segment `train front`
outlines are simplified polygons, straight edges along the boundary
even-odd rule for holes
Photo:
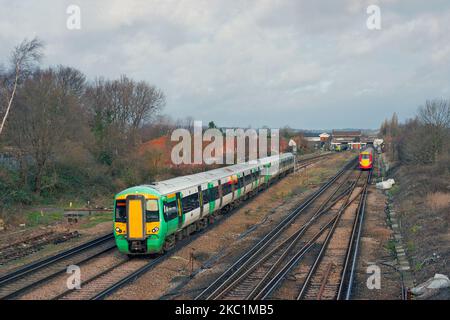
[[[127,189],[121,192],[115,196],[114,225],[114,233],[117,246],[120,252],[131,255],[142,254],[156,253],[161,251],[163,245],[165,232],[164,227],[164,220],[162,217],[160,197],[150,188],[141,186]]]
[[[363,170],[368,170],[372,169],[373,161],[372,157],[372,153],[368,151],[364,151],[359,154],[359,168]]]

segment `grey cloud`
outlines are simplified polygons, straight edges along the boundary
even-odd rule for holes
[[[115,77],[124,74],[151,82],[164,90],[168,97],[166,112],[179,116],[192,116],[205,122],[213,120],[220,125],[231,126],[263,125],[311,128],[353,127],[376,127],[395,110],[403,118],[412,116],[418,105],[428,98],[450,94],[450,46],[450,6],[447,1],[392,0],[378,1],[345,0],[311,1],[284,0],[238,1],[213,0],[179,1],[121,1],[115,0],[77,1],[82,11],[82,31],[70,31],[65,28],[65,7],[74,1],[51,0],[15,2],[0,0],[0,5],[8,10],[0,11],[0,54],[5,62],[12,47],[23,38],[37,35],[47,43],[45,64],[66,64],[79,68],[92,79],[97,76]],[[367,4],[380,4],[382,16],[382,31],[368,31],[365,25]]]

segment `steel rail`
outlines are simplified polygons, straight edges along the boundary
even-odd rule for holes
[[[370,183],[372,175],[372,170],[369,173],[361,195],[361,199],[357,211],[357,217],[354,222],[354,225],[352,229],[352,234],[350,239],[343,270],[341,274],[341,280],[339,286],[337,297],[337,300],[341,300],[345,289],[345,300],[350,300],[356,266],[359,249],[359,245],[361,236],[364,219],[367,191],[368,186]],[[350,266],[350,273],[347,280],[348,269]]]
[[[61,260],[67,258],[105,242],[110,240],[114,238],[112,233],[97,238],[73,248],[67,250],[39,261],[34,262],[26,265],[20,268],[0,277],[0,286],[2,286],[32,273],[45,267]]]
[[[313,247],[315,243],[314,241],[326,230],[335,224],[338,219],[339,219],[341,214],[357,197],[356,197],[343,204],[343,206],[335,216],[325,225],[320,228],[318,233],[317,233],[307,242],[305,246],[300,249],[284,266],[266,285],[254,299],[267,299],[271,293],[275,290],[282,280],[286,275],[294,266],[298,264],[299,260],[302,259],[305,254]],[[355,182],[352,186],[356,186]],[[352,187],[352,191],[355,189]],[[351,191],[349,195],[351,197]]]
[[[320,161],[321,160],[325,159],[334,154],[335,153],[326,153],[328,154],[319,155],[312,157],[304,159],[300,159],[294,163],[294,172],[296,172],[307,167]]]
[[[227,287],[213,299],[220,299],[224,294],[228,292],[247,276],[275,254],[283,249],[282,248],[288,245],[281,256],[277,260],[256,287],[247,295],[246,299],[251,299],[254,294],[256,294],[260,286],[267,277],[272,274],[274,269],[279,265],[283,259],[291,250],[305,232],[318,217],[329,210],[333,206],[328,204],[327,208],[324,208],[328,201],[330,201],[340,188],[338,187],[329,197],[328,199],[324,201],[313,216],[299,229],[290,236],[284,240],[278,245],[272,249],[247,269]],[[334,203],[338,202],[346,194],[341,194],[332,202]],[[238,273],[247,266],[245,264],[235,271]]]
[[[338,216],[335,216],[323,226],[319,230],[288,262],[284,265],[280,271],[276,273],[264,287],[260,290],[254,296],[250,297],[254,300],[260,299],[263,300],[267,298],[279,284],[285,275],[291,270],[293,266],[297,264],[300,259],[314,246],[315,242],[336,220]]]
[[[345,210],[350,199],[351,193],[346,202],[342,207],[338,214],[336,219],[331,227],[330,231],[328,233],[319,253],[314,262],[308,273],[306,278],[300,291],[297,297],[297,300],[300,300],[303,296],[307,289],[310,281],[316,269],[321,261],[330,241],[333,234],[344,211]],[[361,175],[361,172],[358,176],[357,181],[355,181],[355,186]]]
[[[353,158],[344,165],[342,169],[326,182],[315,192],[306,199],[300,206],[295,209],[265,236],[242,256],[230,267],[195,298],[196,300],[205,299],[209,299],[213,297],[222,290],[225,284],[230,281],[229,279],[236,276],[236,272],[243,264],[247,264],[254,260],[255,257],[270,244],[272,239],[279,235],[301,212],[307,208],[335,182],[338,178],[342,176],[347,169],[354,165],[356,158]]]
[[[294,210],[262,239],[257,243],[245,254],[228,269],[199,295],[195,299],[202,299],[209,291],[213,290],[205,299],[214,299],[215,296],[220,295],[220,292],[224,290],[225,285],[239,275],[239,270],[251,263],[260,253],[263,250],[270,244],[271,240],[278,236],[290,223],[292,221],[318,197],[333,184],[335,180],[345,172],[347,166],[346,166],[327,182],[317,191],[308,198],[304,203]],[[214,288],[218,284],[220,285],[214,289]]]
[[[150,270],[169,257],[168,255],[164,255],[158,257],[150,262],[124,278],[120,280],[91,298],[91,300],[102,300],[116,291],[125,285],[134,281],[140,276],[146,272]]]
[[[251,292],[247,295],[246,299],[257,299],[261,292],[261,288],[265,283],[272,275],[275,271],[283,262],[286,256],[290,253],[306,231],[313,223],[318,217],[327,212],[339,201],[351,191],[350,189],[346,189],[346,191],[342,193],[324,209],[325,205],[332,199],[335,194],[339,189],[340,185],[335,191],[329,198],[325,200],[321,206],[308,222],[307,222],[297,231],[290,237],[283,242],[289,243],[289,245],[282,254],[272,266]],[[269,257],[277,251],[281,249],[281,245],[273,249],[266,255]],[[256,263],[259,265],[261,262],[262,259]]]
[[[147,264],[124,278],[115,283],[111,286],[92,297],[92,300],[101,300],[105,298],[113,293],[125,285],[134,281],[140,276],[151,269],[171,255],[167,255],[159,257],[156,259],[151,261]],[[85,283],[91,282],[110,271],[112,271],[108,269],[107,271],[94,276]],[[192,241],[202,234],[205,230],[188,239],[184,239],[188,242]],[[331,154],[327,154],[303,160],[305,161],[325,157]],[[53,299],[61,298],[70,292],[64,292]],[[186,241],[182,241],[179,245],[184,245]]]
[[[118,267],[119,267],[129,261],[129,259],[124,259],[126,260],[120,261],[116,264],[97,274],[82,282],[83,286],[93,281],[110,272]],[[70,294],[75,291],[73,290],[75,289],[69,289],[51,298],[53,299],[50,300],[59,300]]]
[[[48,281],[65,272],[66,270],[65,268],[61,268],[56,271],[35,281],[29,283],[24,286],[9,293],[1,297],[0,300],[6,300],[13,299],[34,288]],[[97,257],[105,253],[114,249],[116,245],[112,245],[92,255],[90,255],[76,262],[78,264],[84,263]],[[19,277],[18,281],[22,280]]]
[[[39,261],[29,264],[3,276],[0,277],[0,286],[7,284],[15,280],[18,280],[45,267],[80,253],[93,247],[101,244],[114,238],[113,234],[107,234],[83,244]],[[151,262],[113,285],[111,287],[96,295],[93,299],[102,299],[127,283],[132,281],[155,266],[165,258],[161,256]],[[64,271],[65,270],[60,270],[46,277],[45,277],[3,297],[2,299],[7,299],[12,298],[20,294],[41,283],[50,279]],[[308,166],[317,161],[312,161],[330,156],[332,153],[321,155],[305,159],[299,160],[299,163],[309,162],[301,168]],[[115,246],[113,246],[81,261],[84,262],[91,259],[112,249]],[[334,176],[334,180],[338,178],[355,159],[353,159],[346,164],[343,169]],[[104,271],[88,280],[89,282],[94,280],[104,273]],[[322,192],[321,193],[327,189],[327,183],[318,190]],[[313,200],[321,194],[318,194],[315,198],[313,194],[309,200]],[[55,298],[62,297],[69,292],[65,292]],[[303,210],[299,208],[299,212],[299,213]]]
[[[112,285],[91,298],[91,300],[103,300],[108,296],[112,294],[122,287],[134,281],[139,277],[152,269],[162,262],[169,258],[178,250],[197,239],[205,233],[220,225],[225,221],[228,215],[223,217],[212,225],[211,228],[206,228],[180,241],[174,248],[167,252],[163,255],[159,256],[152,260],[142,267],[133,272],[127,276],[121,279]]]

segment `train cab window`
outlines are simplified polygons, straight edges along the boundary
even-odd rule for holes
[[[164,217],[166,221],[172,220],[173,219],[177,217],[178,215],[177,201],[173,201],[171,202],[164,202]]]
[[[118,200],[116,201],[115,216],[115,221],[118,222],[126,222],[127,213],[126,212],[126,200]]]
[[[154,199],[152,199],[146,201],[146,221],[149,222],[155,222],[159,221],[159,214],[158,201]]]
[[[370,159],[370,155],[368,154],[361,154],[361,159],[367,160]]]
[[[196,209],[199,208],[200,204],[199,203],[198,193],[197,193],[190,195],[181,199],[182,206],[183,210],[183,213],[186,213]]]

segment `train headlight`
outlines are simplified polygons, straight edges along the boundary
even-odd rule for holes
[[[159,228],[157,227],[156,227],[152,229],[152,233],[157,233],[158,230],[159,232]]]
[[[115,229],[117,233],[121,233],[122,231],[119,227],[115,227],[117,228]]]

